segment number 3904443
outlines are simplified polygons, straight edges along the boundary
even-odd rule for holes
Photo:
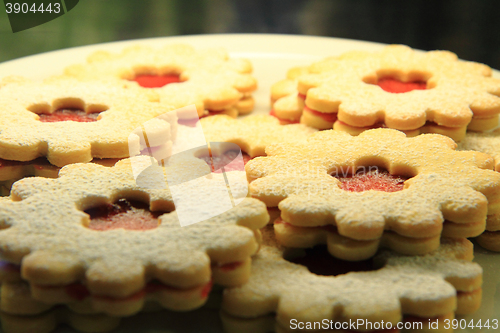
[[[42,3],[38,5],[34,3],[30,6],[30,4],[26,3],[20,3],[17,2],[13,3],[5,3],[6,9],[6,13],[10,14],[13,13],[17,14],[20,13],[26,14],[29,13],[44,13],[44,12],[57,14],[61,12],[61,4],[56,2],[57,3],[48,3],[46,4]]]

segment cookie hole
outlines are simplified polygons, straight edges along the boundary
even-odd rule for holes
[[[172,210],[165,210],[165,207],[152,207],[153,211],[150,209],[149,204],[137,199],[120,198],[111,203],[106,203],[83,210],[90,218],[86,227],[93,230],[100,231],[106,231],[116,229],[123,229],[137,231],[143,231],[157,228],[161,222],[158,217]]]
[[[230,150],[222,152],[213,152],[207,149],[201,149],[194,155],[198,158],[204,161],[211,167],[211,171],[217,173],[222,173],[222,166],[225,172],[234,171],[244,171],[244,168],[248,161],[252,159],[247,153],[241,152],[243,161],[243,165],[238,157],[240,152],[239,150]]]
[[[39,115],[39,119],[38,120],[42,122],[57,122],[64,121],[87,122],[93,122],[99,120],[99,114],[109,109],[105,104],[91,104],[86,106],[82,99],[74,98],[65,98],[63,99],[59,99],[54,101],[52,106],[46,103],[32,105],[26,109]]]
[[[326,245],[318,245],[314,247],[306,249],[294,249],[284,254],[284,259],[290,262],[304,266],[308,269],[311,273],[324,276],[335,276],[349,273],[350,272],[362,272],[373,271],[377,269],[372,259],[361,261],[347,261],[335,258],[328,251]]]
[[[377,72],[376,76],[368,76],[363,79],[364,83],[377,85],[385,91],[391,93],[404,93],[416,90],[422,90],[431,89],[427,82],[431,76],[430,74],[418,72],[411,72],[406,74],[402,74],[397,71],[387,70]]]
[[[137,82],[141,87],[148,88],[159,88],[167,85],[173,83],[177,83],[181,82],[180,78],[180,74],[176,73],[159,74],[146,71],[142,71],[136,70],[135,77],[130,80]]]
[[[340,184],[339,185],[341,189],[351,192],[362,192],[370,190],[389,192],[396,192],[404,189],[404,182],[411,177],[389,173],[386,168],[371,165],[373,166],[360,166],[356,168],[356,172],[353,174],[353,167],[334,171],[331,175],[339,180]]]

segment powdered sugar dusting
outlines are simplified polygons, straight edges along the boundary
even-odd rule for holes
[[[7,78],[6,83],[0,91],[0,105],[3,111],[0,126],[2,130],[0,136],[1,158],[23,161],[31,160],[44,155],[53,165],[62,166],[72,163],[88,162],[95,158],[123,158],[129,156],[128,136],[137,127],[149,120],[173,110],[173,106],[155,104],[159,96],[144,93],[137,89],[124,89],[122,85],[109,81],[88,81],[82,82],[75,79],[61,77],[48,79],[43,82],[36,82],[26,79],[13,81]],[[60,108],[80,107],[87,113],[102,111],[97,121],[85,123],[70,121],[47,123],[39,121],[37,113],[51,113]],[[175,128],[170,128],[171,133],[175,133]]]
[[[47,262],[46,269],[66,267],[70,270],[78,266],[86,275],[78,275],[73,278],[76,282],[81,279],[91,291],[112,296],[126,296],[122,286],[125,280],[140,281],[135,290],[141,289],[148,280],[155,278],[168,285],[181,288],[187,288],[207,283],[210,279],[209,261],[221,263],[245,260],[258,249],[253,230],[265,225],[269,218],[264,204],[254,199],[245,199],[237,206],[208,220],[183,228],[179,224],[176,211],[159,216],[160,223],[156,229],[141,231],[118,229],[101,232],[86,228],[90,217],[82,211],[105,203],[113,202],[122,197],[149,203],[151,211],[165,210],[170,211],[174,209],[171,195],[168,189],[149,190],[138,187],[135,183],[129,160],[121,160],[114,167],[108,168],[93,164],[74,164],[62,168],[58,179],[28,178],[17,182],[12,189],[12,199],[21,201],[4,200],[0,204],[0,221],[5,229],[0,231],[0,246],[3,258],[14,263],[20,263],[23,258],[23,271],[29,273],[23,277],[33,283],[40,283],[36,271]],[[206,190],[211,186],[193,188],[200,197],[214,195]],[[173,161],[166,168],[182,168],[183,164],[189,161]],[[206,163],[193,157],[191,162],[206,168]],[[107,286],[105,290],[98,289],[100,281],[106,281]],[[38,260],[28,260],[31,256]],[[52,284],[45,280],[44,284]]]
[[[319,276],[311,273],[304,267],[287,261],[282,257],[286,251],[276,243],[272,231],[269,227],[263,230],[264,241],[260,251],[254,258],[252,275],[248,283],[240,287],[224,290],[223,309],[234,316],[250,318],[276,312],[278,322],[285,326],[291,317],[301,321],[312,321],[325,319],[340,320],[363,318],[370,320],[385,320],[396,321],[401,319],[402,314],[432,317],[455,311],[456,288],[445,280],[453,281],[455,277],[469,277],[474,279],[474,283],[481,278],[482,272],[480,265],[456,258],[471,255],[472,249],[468,240],[444,241],[440,249],[426,256],[420,257],[405,257],[386,251],[377,259],[386,263],[379,270],[368,272],[354,272],[333,277]],[[401,304],[404,300],[405,304],[424,302],[428,305],[407,313]]]
[[[486,214],[495,214],[495,204],[500,198],[500,174],[487,169],[492,168],[492,159],[487,155],[475,152],[454,152],[455,145],[452,140],[443,136],[429,134],[407,139],[402,132],[389,129],[374,129],[353,137],[343,132],[325,131],[311,135],[306,142],[274,144],[266,148],[267,157],[255,158],[247,163],[246,170],[251,195],[265,202],[269,208],[279,205],[283,220],[293,225],[309,227],[335,224],[341,235],[356,239],[375,239],[380,237],[384,229],[392,230],[409,237],[432,237],[440,234],[444,219],[457,223],[486,220]],[[403,191],[389,193],[377,191],[349,192],[340,189],[338,180],[329,175],[333,173],[352,172],[359,168],[373,165],[384,168],[392,174],[410,177],[405,183]]]
[[[458,150],[470,150],[479,151],[490,155],[494,157],[495,161],[495,170],[500,172],[500,129],[491,132],[481,133],[468,132],[465,138],[458,146]]]
[[[259,156],[264,156],[266,147],[272,144],[284,142],[291,142],[302,141],[317,130],[300,124],[282,126],[277,119],[271,116],[261,115],[255,115],[240,119],[233,119],[227,116],[218,116],[203,118],[201,122],[207,141],[212,142],[229,142],[237,144],[242,150],[252,157]]]

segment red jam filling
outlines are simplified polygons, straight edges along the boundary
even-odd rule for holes
[[[304,94],[298,93],[298,97],[304,100],[306,99],[306,95]]]
[[[288,124],[295,124],[300,123],[300,119],[297,120],[285,119],[278,117],[275,112],[274,109],[271,109],[270,113],[268,114],[276,118],[282,122]]]
[[[238,159],[236,159],[239,153],[236,151],[228,151],[223,154],[219,156],[204,156],[198,157],[205,161],[211,168],[212,172],[217,173],[222,173],[222,166],[225,172],[234,171],[244,171],[244,167],[251,158],[250,156],[243,152],[242,151],[242,156],[244,165],[242,166]]]
[[[408,179],[408,178],[400,176],[395,176],[390,174],[385,170],[377,168],[373,170],[373,167],[368,167],[368,171],[362,169],[353,175],[344,176],[332,175],[341,182],[341,188],[346,191],[355,192],[361,192],[371,190],[387,192],[394,192],[403,190],[404,186],[404,181]]]
[[[158,291],[165,290],[181,290],[183,289],[168,286],[156,281],[151,281],[141,290],[136,293],[124,298],[117,298],[106,296],[93,296],[103,300],[119,302],[120,301],[130,301],[139,299],[150,293],[154,293]],[[74,299],[81,301],[87,297],[91,295],[89,291],[86,286],[80,283],[74,283],[64,287],[65,291],[67,295]],[[207,298],[212,288],[212,280],[205,285],[203,287],[201,291],[201,298]],[[61,287],[57,286],[37,286],[40,288],[49,289],[56,288],[56,289]]]
[[[392,78],[383,78],[378,80],[377,85],[387,92],[394,93],[404,93],[409,92],[413,90],[425,90],[427,89],[425,81],[402,82],[396,79]]]
[[[87,113],[79,109],[61,109],[49,114],[38,114],[39,118],[39,121],[44,122],[58,122],[65,121],[86,122],[94,122],[98,120],[99,112],[93,113]]]
[[[166,212],[162,211],[154,212],[149,211],[148,205],[142,202],[124,199],[120,199],[116,203],[104,205],[85,210],[86,213],[90,215],[90,222],[88,227],[93,230],[104,231],[121,228],[130,230],[142,231],[157,228],[159,223],[158,217]]]
[[[228,263],[220,265],[214,264],[213,267],[218,267],[221,271],[225,272],[229,272],[234,270],[240,267],[243,263],[244,262],[230,262],[232,263]]]
[[[318,275],[327,276],[335,276],[352,272],[363,272],[375,270],[372,259],[369,259],[364,261],[352,262],[341,260],[334,257],[329,253],[325,245],[319,245],[312,248],[304,249],[305,255],[303,256],[287,259],[288,261],[307,267],[310,272]]]
[[[171,83],[176,83],[180,82],[180,80],[179,75],[165,75],[161,76],[157,75],[139,75],[134,78],[134,80],[141,86],[147,88],[157,88],[162,87]]]
[[[330,122],[332,123],[336,121],[337,119],[337,114],[335,113],[325,113],[314,110],[309,108],[310,107],[305,106],[304,109],[305,112],[308,112],[317,117],[319,117],[326,121],[326,122]]]

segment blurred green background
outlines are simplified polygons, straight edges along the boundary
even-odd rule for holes
[[[405,1],[383,0],[377,1],[357,0],[165,0],[81,0],[75,8],[63,16],[45,24],[22,32],[12,33],[2,2],[0,6],[0,62],[28,55],[75,46],[129,39],[190,34],[225,33],[236,33],[243,32],[299,34],[340,37],[388,43],[400,43],[425,50],[446,49],[457,53],[461,58],[485,63],[495,68],[500,68],[500,0],[455,0],[435,1],[421,0]]]

